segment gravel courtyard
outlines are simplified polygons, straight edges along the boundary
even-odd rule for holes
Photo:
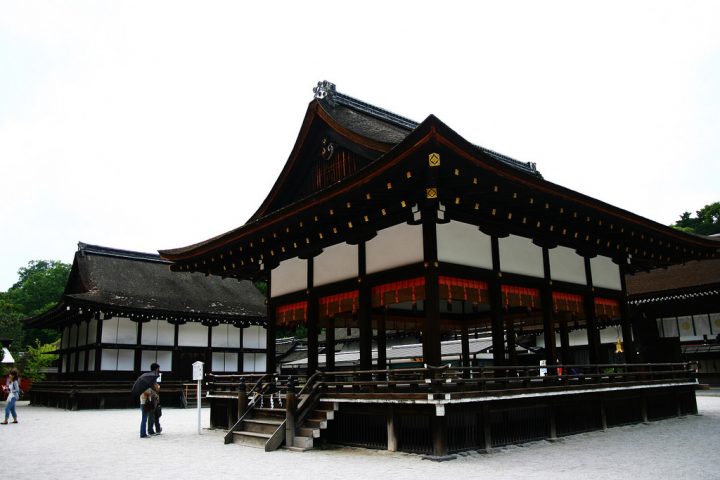
[[[715,390],[698,394],[699,415],[677,418],[566,437],[555,443],[545,441],[499,449],[489,454],[467,453],[450,462],[434,463],[415,455],[347,448],[298,453],[284,450],[268,453],[259,449],[223,444],[223,432],[204,429],[201,436],[197,431],[197,410],[166,409],[162,418],[164,434],[146,439],[139,439],[139,410],[70,411],[29,406],[23,401],[18,406],[19,424],[0,425],[0,438],[4,447],[6,474],[12,471],[12,478],[45,479],[132,479],[147,475],[154,479],[252,479],[288,477],[294,479],[358,479],[382,478],[395,480],[439,478],[486,479],[634,479],[720,479],[720,396]],[[202,409],[202,426],[209,426],[209,409]]]

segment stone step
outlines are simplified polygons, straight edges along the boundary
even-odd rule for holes
[[[293,441],[293,447],[307,450],[308,449],[312,449],[314,445],[313,437],[294,436]]]
[[[312,438],[319,438],[320,436],[320,429],[314,428],[302,427],[297,429],[296,430],[297,436],[307,437]]]

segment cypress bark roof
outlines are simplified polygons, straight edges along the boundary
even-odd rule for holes
[[[663,269],[657,269],[646,272],[639,272],[633,275],[626,276],[627,292],[630,297],[645,296],[649,294],[659,294],[665,292],[674,292],[684,290],[697,290],[706,287],[713,287],[717,288],[720,284],[720,259],[710,259],[699,261],[691,261],[684,264],[673,265]]]
[[[177,319],[191,319],[202,320],[221,317],[231,320],[252,319],[258,321],[265,318],[266,312],[264,295],[249,281],[169,271],[170,262],[163,260],[156,254],[135,252],[79,243],[68,282],[60,304],[50,311],[27,321],[31,326],[41,326],[55,319],[71,305],[85,307],[85,310],[111,312],[130,310],[136,315],[142,312],[155,315],[164,315]]]

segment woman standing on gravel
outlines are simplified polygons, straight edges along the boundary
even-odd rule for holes
[[[19,397],[19,393],[20,389],[19,384],[19,376],[16,369],[12,369],[9,373],[6,385],[3,388],[8,392],[7,403],[5,409],[5,419],[0,424],[7,425],[10,414],[12,414],[13,419],[13,423],[18,423],[15,407],[16,402]]]

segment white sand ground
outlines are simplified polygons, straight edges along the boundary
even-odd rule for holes
[[[223,444],[223,432],[204,429],[201,436],[197,431],[197,410],[166,409],[163,418],[163,435],[146,439],[139,439],[139,410],[71,411],[29,406],[24,401],[18,406],[19,424],[0,425],[0,438],[4,450],[3,473],[4,478],[43,479],[230,479],[370,479],[379,478],[396,480],[457,479],[634,479],[720,479],[720,396],[711,393],[697,397],[700,414],[644,424],[612,428],[605,432],[595,432],[566,437],[555,443],[541,442],[499,449],[489,454],[465,454],[452,461],[439,463],[427,461],[416,455],[350,448],[298,453],[284,450],[268,453],[254,448]],[[202,409],[202,426],[209,426],[209,409]]]

